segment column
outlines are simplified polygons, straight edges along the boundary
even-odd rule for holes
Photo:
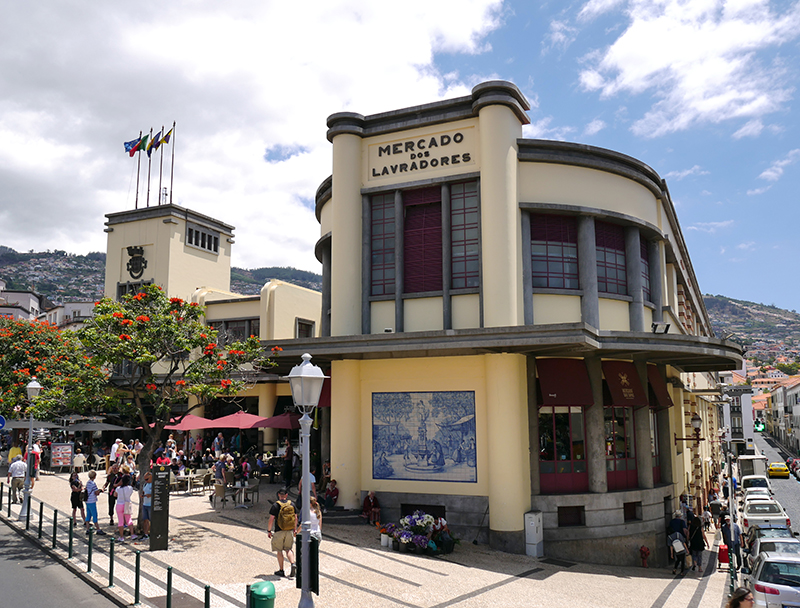
[[[530,212],[523,210],[521,220],[522,275],[523,293],[523,317],[525,325],[534,325],[532,273],[532,258],[530,224]]]
[[[651,446],[650,409],[648,405],[634,410],[634,428],[636,448],[636,455],[638,484],[641,489],[650,489],[654,487],[653,466],[653,460]],[[648,380],[647,375],[647,361],[636,360],[635,365],[641,383],[647,395]]]
[[[362,296],[361,307],[361,333],[366,335],[371,333],[371,313],[370,302],[372,278],[372,267],[371,262],[372,258],[371,207],[371,201],[369,195],[362,195],[362,232],[361,255],[362,279],[361,292]]]
[[[675,483],[675,477],[673,471],[673,463],[674,443],[672,433],[673,425],[670,423],[671,411],[672,408],[662,409],[657,412],[657,427],[659,447],[659,463],[661,471],[661,484]],[[658,371],[662,378],[666,379],[666,370],[664,365],[657,365]],[[671,397],[676,404],[674,393]]]
[[[511,108],[499,105],[486,105],[479,110],[481,137],[480,143],[481,159],[481,209],[483,305],[485,327],[499,327],[522,325],[522,303],[520,214],[517,197],[517,151],[516,140],[521,137],[521,125]]]
[[[342,133],[333,137],[333,166],[332,199],[328,204],[332,205],[331,280],[331,334],[335,336],[361,334],[361,252],[362,208],[361,185],[361,137],[348,133]]]
[[[331,458],[332,478],[337,480],[340,493],[338,504],[351,509],[361,509],[361,460],[363,456],[361,430],[362,414],[360,389],[361,385],[360,372],[360,362],[352,360],[332,361],[331,377],[335,377],[336,381],[331,384]]]
[[[653,322],[663,322],[663,282],[661,256],[661,249],[658,242],[654,241],[648,241],[648,251],[650,274],[650,282],[651,300],[655,306],[653,313]]]
[[[629,305],[629,318],[630,330],[634,332],[644,332],[644,314],[643,281],[641,263],[641,254],[640,233],[638,227],[632,226],[626,226],[624,231],[626,258],[626,274],[628,291],[633,300]]]
[[[452,279],[452,246],[451,223],[451,211],[450,188],[449,184],[445,183],[441,187],[442,238],[443,256],[442,255],[443,263],[443,294],[443,329],[446,330],[452,329],[452,304],[450,292]]]
[[[608,490],[606,464],[605,441],[605,426],[603,402],[602,377],[602,370],[599,358],[593,357],[586,357],[586,362],[593,395],[594,404],[585,411],[586,436],[586,453],[588,473],[589,491],[597,493],[606,493]]]
[[[534,357],[527,357],[527,382],[528,404],[528,429],[529,443],[531,447],[529,451],[529,464],[531,473],[530,478],[532,496],[541,494],[540,481],[539,456],[538,450],[539,440],[539,420],[537,395],[536,390],[536,361]]]
[[[399,189],[395,193],[394,203],[395,215],[395,326],[394,331],[399,333],[404,331],[404,303],[403,299],[404,285],[404,213],[402,193]]]
[[[527,375],[526,356],[510,354],[491,354],[485,356],[486,368],[486,384],[488,400],[487,423],[489,506],[490,543],[492,547],[515,553],[525,553],[524,513],[530,510],[531,500],[528,430]]]
[[[274,414],[277,397],[277,384],[273,383],[265,383],[256,385],[256,390],[258,394],[258,415],[262,417],[270,417]],[[278,430],[270,428],[262,428],[262,442],[260,451],[271,451],[275,452],[277,449]]]
[[[599,330],[599,308],[597,274],[597,269],[594,218],[590,216],[579,216],[578,221],[578,247],[580,287],[582,291],[581,303],[582,321]],[[602,390],[601,399],[594,402],[602,405]],[[605,472],[605,463],[603,468]]]
[[[329,238],[322,246],[322,271],[321,326],[321,337],[329,337],[331,334],[330,315],[331,301],[331,241]]]

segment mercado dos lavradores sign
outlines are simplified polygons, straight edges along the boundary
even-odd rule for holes
[[[443,170],[452,170],[457,171],[465,165],[475,165],[475,149],[477,142],[475,127],[468,127],[423,135],[418,135],[369,145],[369,155],[368,178],[372,180],[390,178],[394,176],[410,179],[421,177],[426,173]]]

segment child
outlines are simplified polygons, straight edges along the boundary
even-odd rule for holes
[[[142,539],[145,540],[149,538],[150,524],[150,513],[152,501],[152,477],[150,471],[144,474],[144,482],[142,490],[142,528],[143,534]]]
[[[90,528],[93,520],[96,533],[100,535],[105,535],[105,532],[99,527],[97,505],[98,496],[102,491],[98,487],[95,481],[97,475],[96,471],[93,470],[88,472],[89,480],[86,485],[87,498],[86,501],[86,515],[85,522],[87,533]]]

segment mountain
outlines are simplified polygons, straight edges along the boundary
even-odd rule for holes
[[[794,310],[789,311],[773,305],[768,305],[730,298],[720,295],[705,294],[703,298],[710,317],[715,334],[719,337],[730,336],[731,340],[747,345],[759,342],[777,342],[800,343],[800,315]]]
[[[0,278],[6,282],[8,290],[34,291],[47,296],[50,300],[58,304],[77,301],[96,301],[102,297],[104,289],[104,278],[106,254],[102,252],[93,252],[86,255],[69,254],[63,250],[21,253],[0,244]],[[266,267],[250,270],[233,267],[231,271],[231,291],[247,295],[256,295],[268,280],[276,279],[320,291],[323,280],[319,274],[287,267]]]

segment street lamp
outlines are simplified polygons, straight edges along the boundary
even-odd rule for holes
[[[324,381],[326,377],[320,368],[310,363],[311,355],[307,353],[302,355],[303,362],[299,365],[292,368],[290,374],[286,377],[289,381],[295,406],[303,415],[299,421],[301,429],[302,479],[302,514],[303,520],[301,524],[302,535],[301,576],[301,597],[297,608],[313,608],[314,604],[310,589],[310,444],[310,430],[312,422],[310,415],[318,405]]]
[[[691,425],[694,432],[694,437],[684,438],[678,438],[676,433],[674,435],[675,445],[677,446],[677,441],[692,441],[696,442],[705,441],[705,438],[700,438],[700,433],[702,425],[702,419],[697,413],[693,413],[691,420]]]
[[[29,420],[29,431],[27,453],[27,463],[23,495],[23,504],[19,514],[19,520],[27,519],[30,505],[31,477],[33,473],[35,464],[35,455],[33,449],[33,413],[31,410]],[[38,382],[34,375],[26,386],[26,390],[29,403],[32,404],[39,395],[43,387]]]

